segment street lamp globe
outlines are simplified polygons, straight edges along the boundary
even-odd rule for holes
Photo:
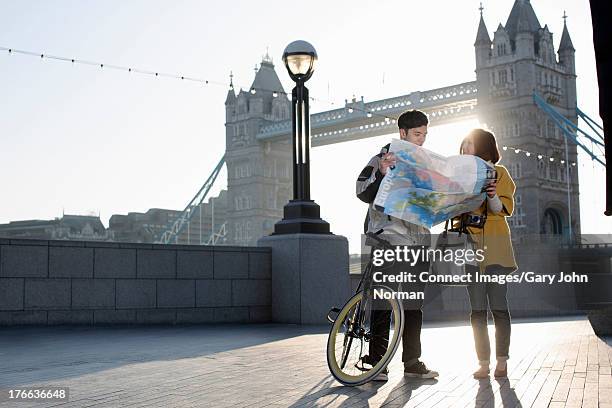
[[[317,53],[313,46],[307,42],[302,40],[298,40],[291,43],[285,48],[282,59],[289,73],[289,76],[295,81],[305,82],[311,77],[314,71],[314,66],[317,59]]]

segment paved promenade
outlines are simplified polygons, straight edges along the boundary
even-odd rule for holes
[[[324,350],[328,327],[304,327],[284,325],[231,325],[180,327],[93,328],[89,327],[0,328],[0,389],[34,386],[66,386],[70,388],[70,402],[0,402],[0,407],[252,407],[369,407],[383,406],[392,407],[612,407],[612,340],[603,341],[595,336],[586,320],[578,318],[566,320],[514,322],[508,380],[477,381],[471,378],[475,363],[470,327],[464,325],[428,326],[423,330],[424,362],[441,373],[439,381],[403,379],[400,360],[396,357],[390,367],[389,383],[372,383],[359,387],[343,387],[331,378],[326,364]]]

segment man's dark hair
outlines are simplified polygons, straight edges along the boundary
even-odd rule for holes
[[[409,110],[401,114],[397,122],[399,129],[403,129],[407,131],[412,128],[416,128],[430,124],[427,116],[424,112],[414,109],[413,110]]]

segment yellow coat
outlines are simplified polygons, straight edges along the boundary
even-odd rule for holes
[[[483,228],[471,227],[466,227],[471,237],[476,243],[476,249],[484,249],[484,259],[480,266],[481,271],[485,271],[486,267],[490,265],[500,265],[506,268],[509,268],[508,272],[512,272],[516,270],[517,266],[514,255],[511,239],[511,233],[506,218],[513,214],[514,206],[514,200],[515,184],[506,168],[501,165],[494,165],[497,172],[497,186],[496,190],[503,206],[501,212],[496,214],[492,213],[487,207],[487,200],[485,200],[481,206],[471,213],[480,215],[486,212],[487,218]]]

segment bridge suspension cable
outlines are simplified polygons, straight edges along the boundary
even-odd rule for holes
[[[539,107],[548,115],[562,132],[566,138],[574,142],[588,154],[592,160],[597,162],[606,168],[606,163],[602,160],[590,149],[578,139],[578,133],[581,134],[598,147],[603,147],[604,145],[603,141],[600,141],[590,135],[581,129],[568,119],[556,110],[534,91],[533,98],[535,103]],[[576,133],[573,132],[568,129],[573,129]]]
[[[206,243],[206,245],[216,245],[220,239],[222,239],[226,237],[227,233],[226,229],[227,221],[221,225],[221,226],[218,231],[212,231],[211,235]]]
[[[156,243],[168,244],[172,240],[177,241],[179,235],[187,224],[188,225],[195,212],[194,209],[200,207],[206,198],[219,174],[225,162],[225,154],[220,160],[206,181],[197,193],[187,205],[178,218],[173,222],[167,228],[156,241]]]

